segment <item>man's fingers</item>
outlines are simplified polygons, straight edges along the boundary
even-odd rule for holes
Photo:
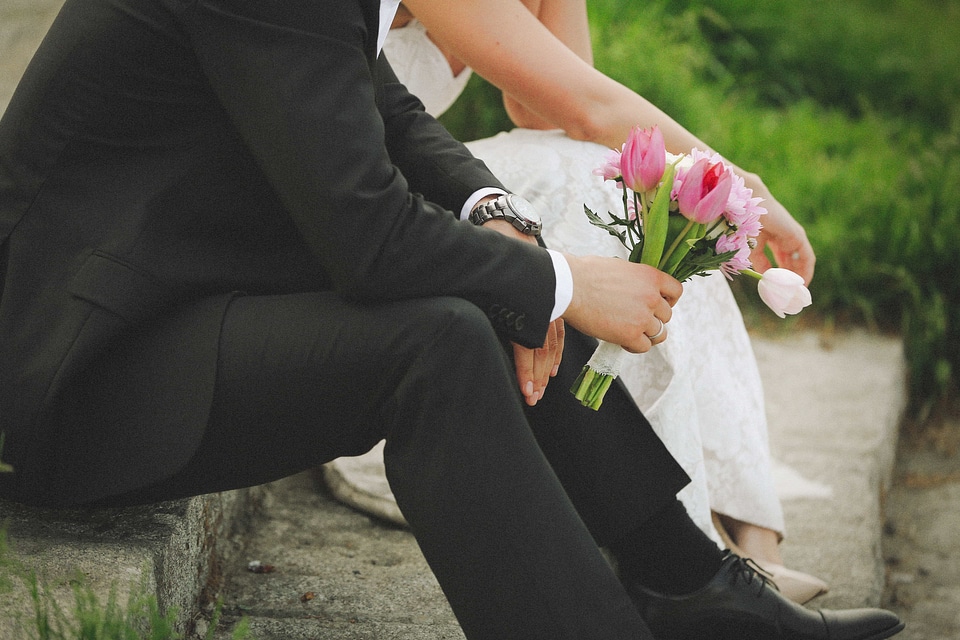
[[[654,315],[651,329],[649,329],[646,333],[653,345],[663,341],[666,335],[666,323]]]
[[[550,377],[556,376],[562,357],[562,352],[564,344],[565,331],[562,319],[558,319],[549,326],[546,339],[543,348],[536,350],[534,369],[534,373],[538,381],[541,392],[540,397],[543,395],[542,391],[546,388]]]
[[[654,317],[656,324],[655,328],[647,333],[650,341],[651,345],[656,345],[665,341],[667,336],[667,329],[666,324],[658,318]]]
[[[656,334],[659,329],[659,320],[669,322],[672,315],[672,307],[682,296],[684,286],[676,279],[653,267],[610,258],[567,255],[574,282],[574,295],[565,313],[565,319],[578,329],[599,339],[621,345],[628,351],[643,352],[651,348],[649,336]]]
[[[554,324],[556,329],[555,336],[555,347],[553,365],[551,369],[550,376],[552,377],[557,375],[562,359],[565,337],[565,326],[562,319],[558,319]]]
[[[518,383],[522,394],[525,400],[529,404],[534,404],[531,401],[536,390],[533,378],[534,350],[529,349],[515,343],[513,345],[515,369]]]
[[[547,360],[545,356],[546,349],[530,349],[514,344],[514,357],[517,379],[523,396],[526,403],[531,406],[535,405],[542,395],[549,377],[550,368],[546,366]]]
[[[550,378],[555,375],[561,362],[565,331],[562,320],[551,322],[543,348],[530,349],[514,344],[514,358],[517,377],[521,392],[527,404],[533,406],[542,398]]]
[[[661,295],[667,302],[671,308],[677,303],[683,292],[682,284],[674,278],[663,274],[659,286]]]

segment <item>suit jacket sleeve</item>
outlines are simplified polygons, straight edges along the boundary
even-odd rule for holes
[[[201,67],[217,97],[341,295],[362,302],[444,295],[463,297],[486,311],[506,337],[529,346],[541,346],[553,304],[555,280],[549,256],[541,249],[456,220],[448,209],[458,208],[475,189],[500,183],[409,96],[385,64],[373,61],[376,21],[370,21],[372,7],[356,0],[317,2],[245,0],[199,0],[182,18]]]
[[[381,88],[379,105],[386,132],[386,143],[392,162],[400,168],[412,192],[429,194],[429,199],[449,210],[459,212],[467,197],[476,191],[478,178],[481,186],[491,186],[506,190],[481,161],[473,156],[465,146],[451,139],[446,129],[432,116],[427,114],[421,101],[410,93],[396,76],[385,56],[381,55],[378,61],[378,84]]]

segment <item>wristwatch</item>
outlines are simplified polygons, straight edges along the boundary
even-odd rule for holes
[[[539,237],[542,229],[541,219],[530,202],[523,198],[514,194],[505,194],[495,199],[476,206],[469,215],[470,222],[476,225],[481,225],[492,219],[503,219],[508,221],[521,232],[527,235]]]

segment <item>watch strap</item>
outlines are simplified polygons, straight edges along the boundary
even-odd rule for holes
[[[541,229],[540,223],[527,220],[514,211],[509,204],[508,195],[503,195],[474,207],[469,216],[469,221],[475,225],[481,225],[492,219],[505,219],[525,235],[539,236]]]

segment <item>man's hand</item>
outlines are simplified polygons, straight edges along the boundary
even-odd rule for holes
[[[533,406],[542,398],[550,378],[556,376],[562,357],[564,342],[564,323],[562,319],[558,319],[550,324],[544,346],[537,349],[529,349],[513,342],[514,357],[517,379],[522,393],[527,404]]]
[[[535,405],[543,395],[550,378],[556,375],[562,356],[564,344],[564,324],[561,318],[550,324],[544,345],[536,349],[529,349],[513,342],[515,368],[519,387],[526,403],[531,406]],[[536,238],[522,233],[506,220],[495,219],[486,222],[483,226],[524,242],[537,244]]]
[[[576,256],[565,254],[573,277],[573,298],[564,316],[569,323],[581,331],[596,338],[617,344],[632,352],[645,352],[666,338],[667,333],[660,323],[667,324],[672,316],[672,308],[682,293],[682,285],[675,279],[651,266],[632,263],[622,259],[591,256]]]

